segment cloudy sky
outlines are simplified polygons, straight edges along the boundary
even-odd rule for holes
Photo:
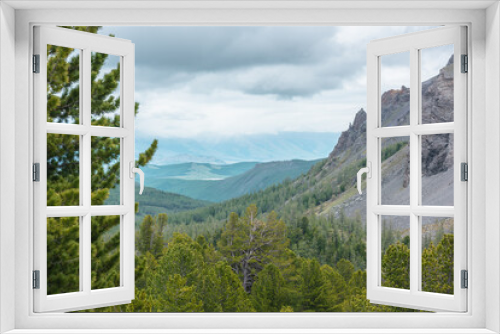
[[[426,29],[430,27],[170,27],[116,27],[107,26],[100,33],[131,40],[136,45],[136,99],[141,105],[139,114],[136,119],[136,135],[140,138],[188,138],[227,137],[244,134],[271,134],[285,131],[312,132],[339,132],[345,130],[355,113],[366,106],[366,44],[372,40]],[[383,66],[390,80],[384,80],[384,89],[397,88],[408,84],[408,61],[400,56],[384,62]],[[441,57],[427,57],[424,76],[437,72],[446,62],[449,55],[444,53]]]

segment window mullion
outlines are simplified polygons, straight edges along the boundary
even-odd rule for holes
[[[91,50],[87,48],[83,50],[83,58],[82,65],[83,69],[82,82],[83,91],[82,106],[82,123],[88,131],[82,136],[83,145],[81,147],[81,161],[80,178],[82,183],[81,187],[83,194],[82,205],[90,210],[91,200],[91,134],[90,130],[91,116]]]
[[[81,280],[83,283],[83,291],[90,293],[91,289],[91,215],[90,213],[91,199],[91,134],[88,130],[82,137],[83,144],[81,150],[81,162],[80,177],[82,184],[81,188],[83,194],[82,203],[87,213],[83,216],[82,223],[82,233],[80,236],[80,240],[82,247],[82,252],[80,256],[82,269],[80,273]],[[83,105],[82,112],[82,124],[89,130],[91,122],[91,51],[88,47],[83,50],[82,68],[83,66],[82,77],[83,96],[82,101]]]
[[[79,216],[79,284],[79,290],[84,292],[84,275],[83,277],[84,270],[83,253],[84,255],[86,250],[83,243],[84,229],[84,220],[82,216]],[[80,124],[84,124],[83,109],[84,111],[84,91],[83,86],[84,88],[82,75],[80,75],[79,80],[79,85],[82,89],[79,90],[79,114]],[[79,174],[79,200],[80,206],[84,206],[84,178]],[[85,73],[84,68],[83,60],[85,59],[83,50],[80,49],[79,54],[80,59],[79,66],[79,73],[81,74]],[[84,159],[81,158],[79,162],[79,172],[83,171],[84,165]],[[79,145],[80,149],[83,148],[84,142],[82,136],[79,136]]]
[[[419,137],[414,130],[418,126],[419,106],[418,88],[419,86],[419,64],[418,49],[410,48],[410,125],[411,129],[410,138],[410,207],[413,208],[419,204],[419,154]],[[419,223],[419,217],[412,211],[410,217],[410,291],[415,294],[419,289],[418,285],[419,281],[420,271],[418,267],[419,261],[418,237],[419,237],[418,229]]]

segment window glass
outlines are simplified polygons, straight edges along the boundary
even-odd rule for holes
[[[121,57],[97,52],[92,52],[91,65],[92,69],[91,86],[91,95],[92,99],[91,104],[91,124],[97,126],[120,127],[120,117],[121,113],[120,102],[121,93],[120,88],[120,65]]]
[[[81,50],[52,45],[47,45],[47,122],[52,122],[74,124],[80,124],[80,56]]]
[[[380,57],[381,101],[381,127],[409,125],[410,95],[410,52],[403,52],[395,54],[385,55]]]
[[[422,259],[422,291],[449,294],[454,294],[454,219],[447,217],[421,217],[422,235],[421,247]]]
[[[121,202],[120,179],[121,162],[120,155],[121,139],[114,137],[104,137],[92,136],[91,142],[92,154],[92,205],[119,205]]]
[[[79,279],[80,265],[79,253],[80,254],[80,217],[63,217],[61,218],[47,218],[47,295],[67,293],[80,291]]]
[[[436,135],[427,135],[421,136],[421,152],[422,156],[421,167],[421,187],[422,205],[445,206],[454,206],[454,134],[438,134]]]
[[[423,49],[420,51],[421,59],[421,77],[422,81],[421,86],[421,114],[422,124],[450,122],[453,122],[454,118],[454,56],[453,57],[454,50],[453,45],[447,45],[438,47]]]
[[[80,136],[75,135],[55,134],[47,134],[47,206],[75,206],[80,205],[79,183],[80,161]]]
[[[92,243],[92,290],[116,287],[120,287],[120,226],[121,216],[93,216],[91,219]]]
[[[404,137],[381,138],[381,160],[382,164],[381,173],[381,205],[410,205],[410,158],[409,145],[410,139],[408,135]]]
[[[381,216],[381,271],[382,275],[381,280],[381,286],[386,287],[405,289],[410,289],[410,216]]]

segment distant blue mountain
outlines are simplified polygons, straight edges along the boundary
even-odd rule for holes
[[[259,162],[286,161],[295,159],[306,160],[315,160],[327,157],[337,143],[340,133],[294,132],[282,132],[275,134],[244,135],[218,138],[201,138],[197,139],[187,138],[177,138],[165,139],[159,138],[158,148],[153,162],[158,165],[175,164],[186,162],[209,163],[231,163],[253,161]],[[154,138],[136,138],[136,153],[142,152],[149,146]]]
[[[241,174],[253,168],[258,163],[254,162],[244,162],[232,164],[223,164],[199,163],[189,162],[191,163],[186,163],[171,165],[161,165],[149,164],[145,167],[141,167],[147,177],[146,180],[146,185],[149,186],[154,187],[164,179],[193,180],[203,180],[205,181],[222,180],[229,177]]]
[[[308,172],[311,167],[319,161],[290,160],[290,161],[280,161],[264,163],[247,162],[224,165],[200,164],[191,163],[161,166],[153,166],[142,168],[146,176],[145,181],[146,186],[162,190],[171,193],[180,194],[195,199],[216,202],[222,201],[264,189],[272,185],[281,183],[286,179],[293,179]]]

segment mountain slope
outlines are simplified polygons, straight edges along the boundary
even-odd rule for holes
[[[226,200],[246,194],[258,191],[274,184],[278,184],[286,179],[293,179],[308,171],[318,161],[311,161],[294,160],[290,161],[282,161],[256,164],[252,169],[238,175],[220,180],[197,180],[166,178],[155,181],[155,187],[169,192],[181,194],[192,198],[217,202]]]
[[[177,212],[181,212],[191,210],[213,204],[210,202],[193,199],[182,195],[165,192],[154,188],[145,187],[142,195],[139,195],[139,185],[136,183],[135,192],[135,197],[136,201],[139,205],[136,215],[136,226],[141,222],[145,215],[156,215],[160,213],[167,213],[169,216]],[[118,203],[119,194],[119,190],[115,188],[110,190],[110,195],[107,201],[109,203]]]

